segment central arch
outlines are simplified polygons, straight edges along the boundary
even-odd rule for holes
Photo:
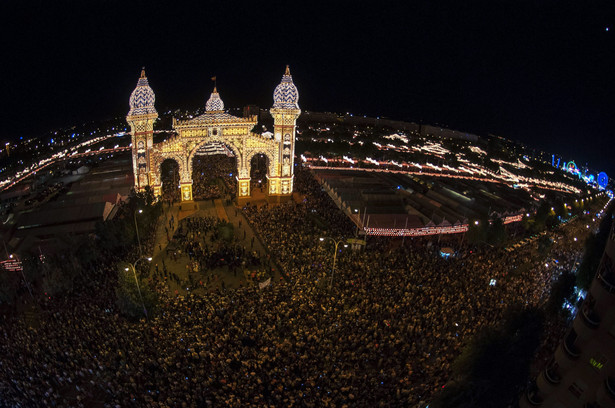
[[[193,148],[188,157],[189,172],[190,172],[193,184],[193,194],[195,198],[203,198],[199,193],[194,191],[196,177],[205,177],[204,173],[195,177],[195,161],[200,160],[220,160],[220,156],[225,157],[234,161],[230,166],[225,166],[222,162],[224,172],[217,176],[221,177],[224,184],[224,188],[231,191],[231,195],[234,196],[237,190],[237,176],[242,159],[238,149],[234,146],[228,144],[221,140],[204,140]],[[211,197],[203,197],[208,199]]]

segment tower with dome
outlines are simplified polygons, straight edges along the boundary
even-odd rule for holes
[[[288,65],[279,85],[275,89],[273,96],[274,102],[270,112],[274,119],[274,133],[276,140],[280,142],[280,148],[279,155],[281,159],[281,165],[279,183],[279,189],[282,194],[289,194],[293,192],[295,139],[296,121],[301,112],[298,105],[299,96],[298,91],[293,82]]]
[[[250,184],[250,162],[257,153],[267,157],[267,196],[275,200],[291,196],[293,191],[295,138],[296,120],[301,112],[298,105],[299,94],[287,67],[280,83],[275,89],[273,96],[274,102],[270,112],[274,119],[274,136],[269,137],[251,132],[258,120],[257,116],[240,118],[227,113],[216,85],[205,105],[205,112],[197,117],[185,120],[173,120],[174,136],[160,143],[153,144],[153,125],[158,115],[154,107],[155,97],[143,70],[136,87],[130,97],[130,110],[126,118],[132,129],[133,168],[135,179],[135,189],[140,192],[148,186],[152,188],[155,195],[161,195],[162,187],[160,173],[162,162],[168,159],[176,161],[179,167],[180,181],[179,187],[182,203],[189,203],[193,201],[192,190],[192,170],[193,160],[200,150],[210,144],[225,145],[229,155],[236,157],[237,200],[241,202],[251,197]]]
[[[158,116],[155,106],[155,95],[148,82],[145,72],[145,68],[142,68],[141,74],[136,87],[130,95],[129,103],[130,109],[127,116],[127,121],[131,127],[133,168],[135,189],[140,192],[145,186],[149,185],[150,161],[150,152],[153,146],[153,125]]]

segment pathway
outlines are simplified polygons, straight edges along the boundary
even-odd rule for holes
[[[187,280],[189,275],[205,284],[204,288],[191,288],[197,293],[202,293],[222,287],[222,281],[227,288],[235,288],[250,282],[250,277],[244,274],[250,272],[238,270],[236,274],[232,272],[226,267],[216,268],[211,270],[189,274],[186,266],[189,262],[189,257],[178,248],[174,251],[175,261],[173,254],[167,254],[166,250],[178,227],[180,220],[187,217],[216,217],[232,224],[234,228],[234,233],[238,244],[243,246],[246,251],[254,252],[263,260],[264,265],[256,269],[267,268],[273,272],[273,281],[280,280],[280,274],[275,265],[269,262],[268,252],[251,227],[240,209],[233,204],[224,204],[223,199],[195,201],[195,210],[188,212],[180,210],[179,203],[166,208],[156,231],[156,237],[150,271],[152,272],[157,268],[160,272],[165,265],[168,271],[177,275],[183,280]],[[169,280],[169,290],[187,293],[188,289]],[[171,218],[174,222],[170,223]]]

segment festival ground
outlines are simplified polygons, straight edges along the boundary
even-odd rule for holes
[[[196,201],[189,205],[177,203],[171,205],[165,204],[163,217],[158,223],[150,270],[150,277],[157,273],[165,278],[172,293],[182,295],[192,293],[198,294],[219,289],[230,289],[257,284],[271,277],[274,282],[283,278],[276,264],[243,215],[239,207],[227,198],[210,200]],[[180,244],[180,225],[188,219],[212,217],[230,223],[232,227],[232,243],[242,246],[248,252],[260,259],[260,265],[249,265],[244,267],[234,268],[225,265],[199,270],[190,267],[195,264]],[[256,190],[249,205],[261,207],[268,204],[263,192]],[[204,245],[215,245],[216,241],[210,235],[201,237]]]

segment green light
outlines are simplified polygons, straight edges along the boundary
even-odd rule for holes
[[[597,370],[601,370],[603,368],[604,364],[599,362],[593,358],[591,358],[589,362],[593,367],[599,369]]]

